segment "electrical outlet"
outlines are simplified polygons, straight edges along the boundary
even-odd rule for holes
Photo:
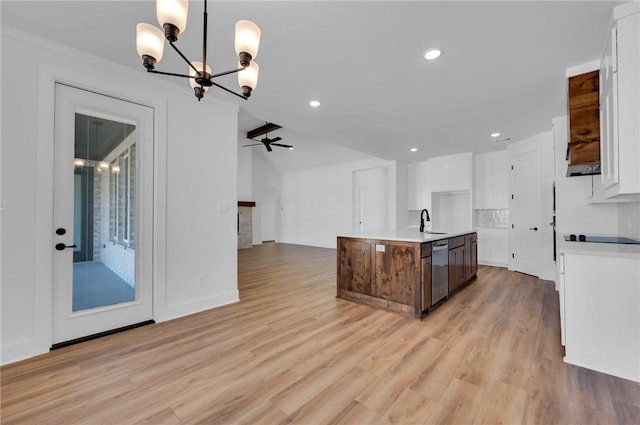
[[[201,274],[197,275],[197,282],[198,286],[204,286],[205,284],[205,276],[204,274]]]

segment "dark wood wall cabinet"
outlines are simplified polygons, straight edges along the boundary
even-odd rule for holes
[[[431,242],[419,242],[343,237],[337,237],[337,297],[344,299],[385,309],[413,318],[420,318],[431,309]],[[477,237],[476,232],[449,239],[449,292],[456,290],[477,275]],[[452,287],[452,275],[455,279]]]
[[[600,163],[600,128],[599,105],[599,70],[574,76],[568,79],[568,104],[569,126],[569,136],[567,152],[568,166],[594,165]]]

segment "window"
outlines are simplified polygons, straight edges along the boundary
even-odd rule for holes
[[[135,248],[135,193],[136,183],[135,179],[136,173],[135,162],[135,143],[118,154],[114,160],[110,162],[109,195],[109,239],[113,242],[129,247]]]

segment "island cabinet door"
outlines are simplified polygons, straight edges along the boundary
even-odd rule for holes
[[[419,305],[418,294],[421,280],[420,271],[421,267],[420,244],[405,244],[399,243],[385,244],[383,248],[379,246],[376,250],[376,259],[375,266],[376,270],[372,296],[409,306],[412,310]]]
[[[464,260],[465,280],[471,279],[477,272],[477,233],[473,233],[471,234],[465,235],[464,255]]]
[[[422,303],[421,310],[424,311],[429,309],[431,305],[431,275],[432,257],[428,256],[421,259],[422,263]]]
[[[337,279],[338,289],[344,290],[366,295],[371,295],[371,290],[375,272],[374,263],[375,258],[374,253],[374,243],[366,240],[358,239],[338,238],[338,274]]]

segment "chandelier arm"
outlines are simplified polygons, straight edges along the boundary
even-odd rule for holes
[[[169,40],[169,43],[174,49],[183,59],[196,73],[196,75],[200,75],[200,71],[198,71],[195,67],[184,55],[173,42]],[[207,69],[203,67],[203,71]]]
[[[158,71],[154,69],[147,69],[147,72],[164,75],[166,75],[178,77],[191,78],[191,79],[195,78],[194,76],[183,74],[172,73],[160,71]]]
[[[212,84],[217,87],[228,92],[245,100],[246,100],[249,98],[245,96],[237,93],[223,86],[212,81]]]
[[[235,69],[223,72],[217,74],[211,75],[211,79],[226,75],[236,73],[245,69],[246,68],[238,68],[240,69]]]

